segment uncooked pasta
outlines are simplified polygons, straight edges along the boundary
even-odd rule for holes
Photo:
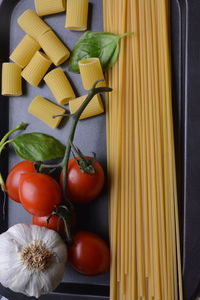
[[[126,32],[134,32],[134,34],[122,39],[119,59],[112,69],[106,74],[108,86],[113,87],[113,92],[107,95],[106,103],[107,125],[107,155],[108,159],[110,235],[111,252],[112,260],[110,276],[110,300],[173,300],[183,300],[180,249],[178,210],[174,143],[173,132],[171,82],[171,75],[169,39],[168,0],[146,0],[108,1],[104,0],[104,30],[118,34]]]

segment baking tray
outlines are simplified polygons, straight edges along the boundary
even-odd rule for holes
[[[174,120],[177,170],[180,216],[181,239],[183,270],[184,300],[191,300],[195,298],[200,290],[200,162],[199,150],[200,144],[200,40],[198,32],[200,25],[200,0],[171,0],[171,33],[172,49],[171,53],[172,65],[173,109]],[[27,121],[30,125],[26,132],[37,131],[42,131],[46,133],[56,135],[61,141],[65,142],[68,130],[67,124],[60,130],[53,131],[27,114],[27,108],[30,101],[36,95],[41,95],[53,100],[52,96],[45,86],[34,88],[24,85],[25,95],[19,98],[0,98],[0,135],[2,135],[21,121]],[[65,276],[64,282],[58,288],[55,293],[40,298],[43,299],[64,299],[68,300],[97,299],[105,300],[109,298],[109,274],[96,277],[86,277],[69,270],[69,276]],[[17,17],[27,8],[33,8],[33,0],[0,0],[0,62],[8,61],[8,55],[24,34],[16,23]],[[99,160],[106,166],[106,156],[105,115],[80,122],[77,131],[76,142],[85,152],[96,151]],[[84,217],[80,220],[81,226],[85,229],[91,230],[99,234],[108,241],[107,206],[106,189],[101,197],[82,211]],[[6,220],[2,220],[2,214],[0,214],[0,232],[4,231],[14,223],[23,222],[30,223],[30,216],[23,211],[13,201],[9,201],[6,208],[8,212]],[[45,21],[50,24],[70,49],[81,34],[65,31],[64,26],[64,13],[53,16],[46,17]],[[102,0],[92,0],[90,7],[90,29],[98,31],[103,29]],[[17,162],[16,157],[11,151],[8,156],[5,151],[0,161],[2,173],[6,174],[9,167]],[[79,76],[67,72],[74,85],[77,96],[84,94]],[[10,299],[20,300],[28,298],[24,296],[16,294],[0,285],[0,294]],[[67,71],[67,64],[62,66]],[[1,200],[4,195],[0,194]],[[0,204],[2,211],[2,200]]]
[[[36,88],[24,83],[23,89],[24,93],[21,97],[0,97],[0,136],[3,136],[9,129],[13,128],[22,121],[30,124],[25,132],[43,132],[54,136],[64,143],[66,143],[69,130],[67,121],[63,123],[61,128],[53,130],[29,114],[27,112],[30,101],[37,95],[42,96],[52,101],[55,101],[48,87],[43,84]],[[63,282],[52,295],[42,296],[41,299],[72,299],[77,300],[86,299],[108,299],[109,293],[109,274],[94,276],[84,276],[76,272],[69,266],[67,266]],[[0,0],[0,63],[9,61],[9,55],[24,35],[24,33],[17,24],[17,18],[27,9],[34,9],[34,0]],[[96,153],[97,158],[106,170],[106,129],[105,115],[103,114],[93,118],[80,121],[75,136],[75,143],[85,154]],[[109,243],[108,234],[108,225],[107,192],[105,188],[101,196],[92,203],[78,208],[78,227],[84,230],[88,230],[98,234]],[[31,216],[16,202],[9,200],[6,206],[6,220],[2,219],[2,202],[1,200],[0,225],[0,232],[4,231],[9,227],[17,223],[31,223]],[[81,32],[69,31],[64,28],[65,20],[65,13],[58,14],[45,17],[44,19],[52,28],[67,46],[71,50],[76,42],[83,33]],[[95,31],[103,31],[103,25],[102,0],[91,0],[89,6],[89,20],[88,29]],[[6,175],[9,168],[19,162],[19,158],[11,151],[5,151],[0,161],[2,173]],[[76,96],[83,95],[87,93],[82,86],[80,75],[68,72],[68,66],[66,62],[62,67],[67,74],[74,88]],[[27,297],[13,292],[0,286],[0,293],[10,299],[30,299]],[[2,192],[0,196],[3,200]]]

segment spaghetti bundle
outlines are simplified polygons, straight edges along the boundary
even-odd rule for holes
[[[111,270],[110,290],[111,300],[151,300],[183,300],[182,287],[179,230],[174,141],[173,132],[170,60],[169,50],[168,5],[168,0],[144,0],[108,1],[104,0],[104,30],[118,34],[126,32],[134,32],[134,35],[122,40],[119,60],[107,74],[107,84],[113,88],[113,92],[107,96],[107,138],[108,172],[110,180],[110,240],[112,257]]]

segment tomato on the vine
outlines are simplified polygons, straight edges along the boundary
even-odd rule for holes
[[[78,162],[82,160],[79,158],[74,158],[69,161],[68,169],[67,182],[67,194],[69,198],[72,202],[79,203],[87,203],[92,201],[98,197],[102,190],[104,185],[105,178],[103,169],[98,161],[90,157],[85,157],[90,163],[95,172],[88,171],[87,173],[82,170]],[[62,171],[60,180],[63,184],[63,173]]]
[[[35,173],[36,171],[34,167],[34,163],[26,160],[25,160],[16,164],[10,171],[7,177],[6,182],[6,190],[7,192],[9,197],[13,200],[17,202],[20,202],[19,193],[19,185],[20,179],[22,174],[29,173]]]
[[[73,239],[73,245],[69,249],[69,259],[74,269],[79,272],[86,275],[96,275],[104,273],[109,271],[110,261],[110,254],[109,249],[107,245],[103,239],[93,233],[84,231],[79,231],[81,232],[76,233]]]
[[[22,204],[27,211],[33,215],[40,216],[45,216],[50,215],[54,208],[60,204],[62,199],[62,193],[60,185],[51,177],[48,175],[37,173],[30,174],[23,174],[20,181],[19,188],[19,192],[20,200]]]
[[[32,224],[37,225],[42,227],[46,227],[53,230],[58,232],[58,228],[59,216],[57,215],[53,215],[49,218],[49,216],[45,216],[39,217],[41,216],[33,216],[32,219]],[[71,217],[68,221],[69,226],[71,230],[75,230],[74,229],[76,225],[76,215],[74,212]],[[63,221],[61,218],[60,223],[59,233],[64,236],[65,234],[65,226]],[[47,223],[48,217],[49,219],[49,221],[47,225]]]
[[[49,217],[50,216],[40,216],[42,217],[37,216],[33,216],[32,219],[32,224],[37,225],[43,227],[47,227],[45,228],[51,229],[58,232],[58,223],[59,217],[53,214],[49,220],[48,224],[47,225],[47,221]],[[60,232],[63,236],[65,232],[64,222],[61,219],[60,223],[59,234]]]

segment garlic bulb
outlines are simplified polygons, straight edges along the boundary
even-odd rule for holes
[[[67,261],[67,249],[59,234],[52,230],[35,225],[17,224],[8,229],[8,230],[0,235],[0,283],[14,291],[22,293],[28,296],[35,296],[37,299],[40,295],[48,293],[54,290],[62,280],[64,274],[66,259]]]

